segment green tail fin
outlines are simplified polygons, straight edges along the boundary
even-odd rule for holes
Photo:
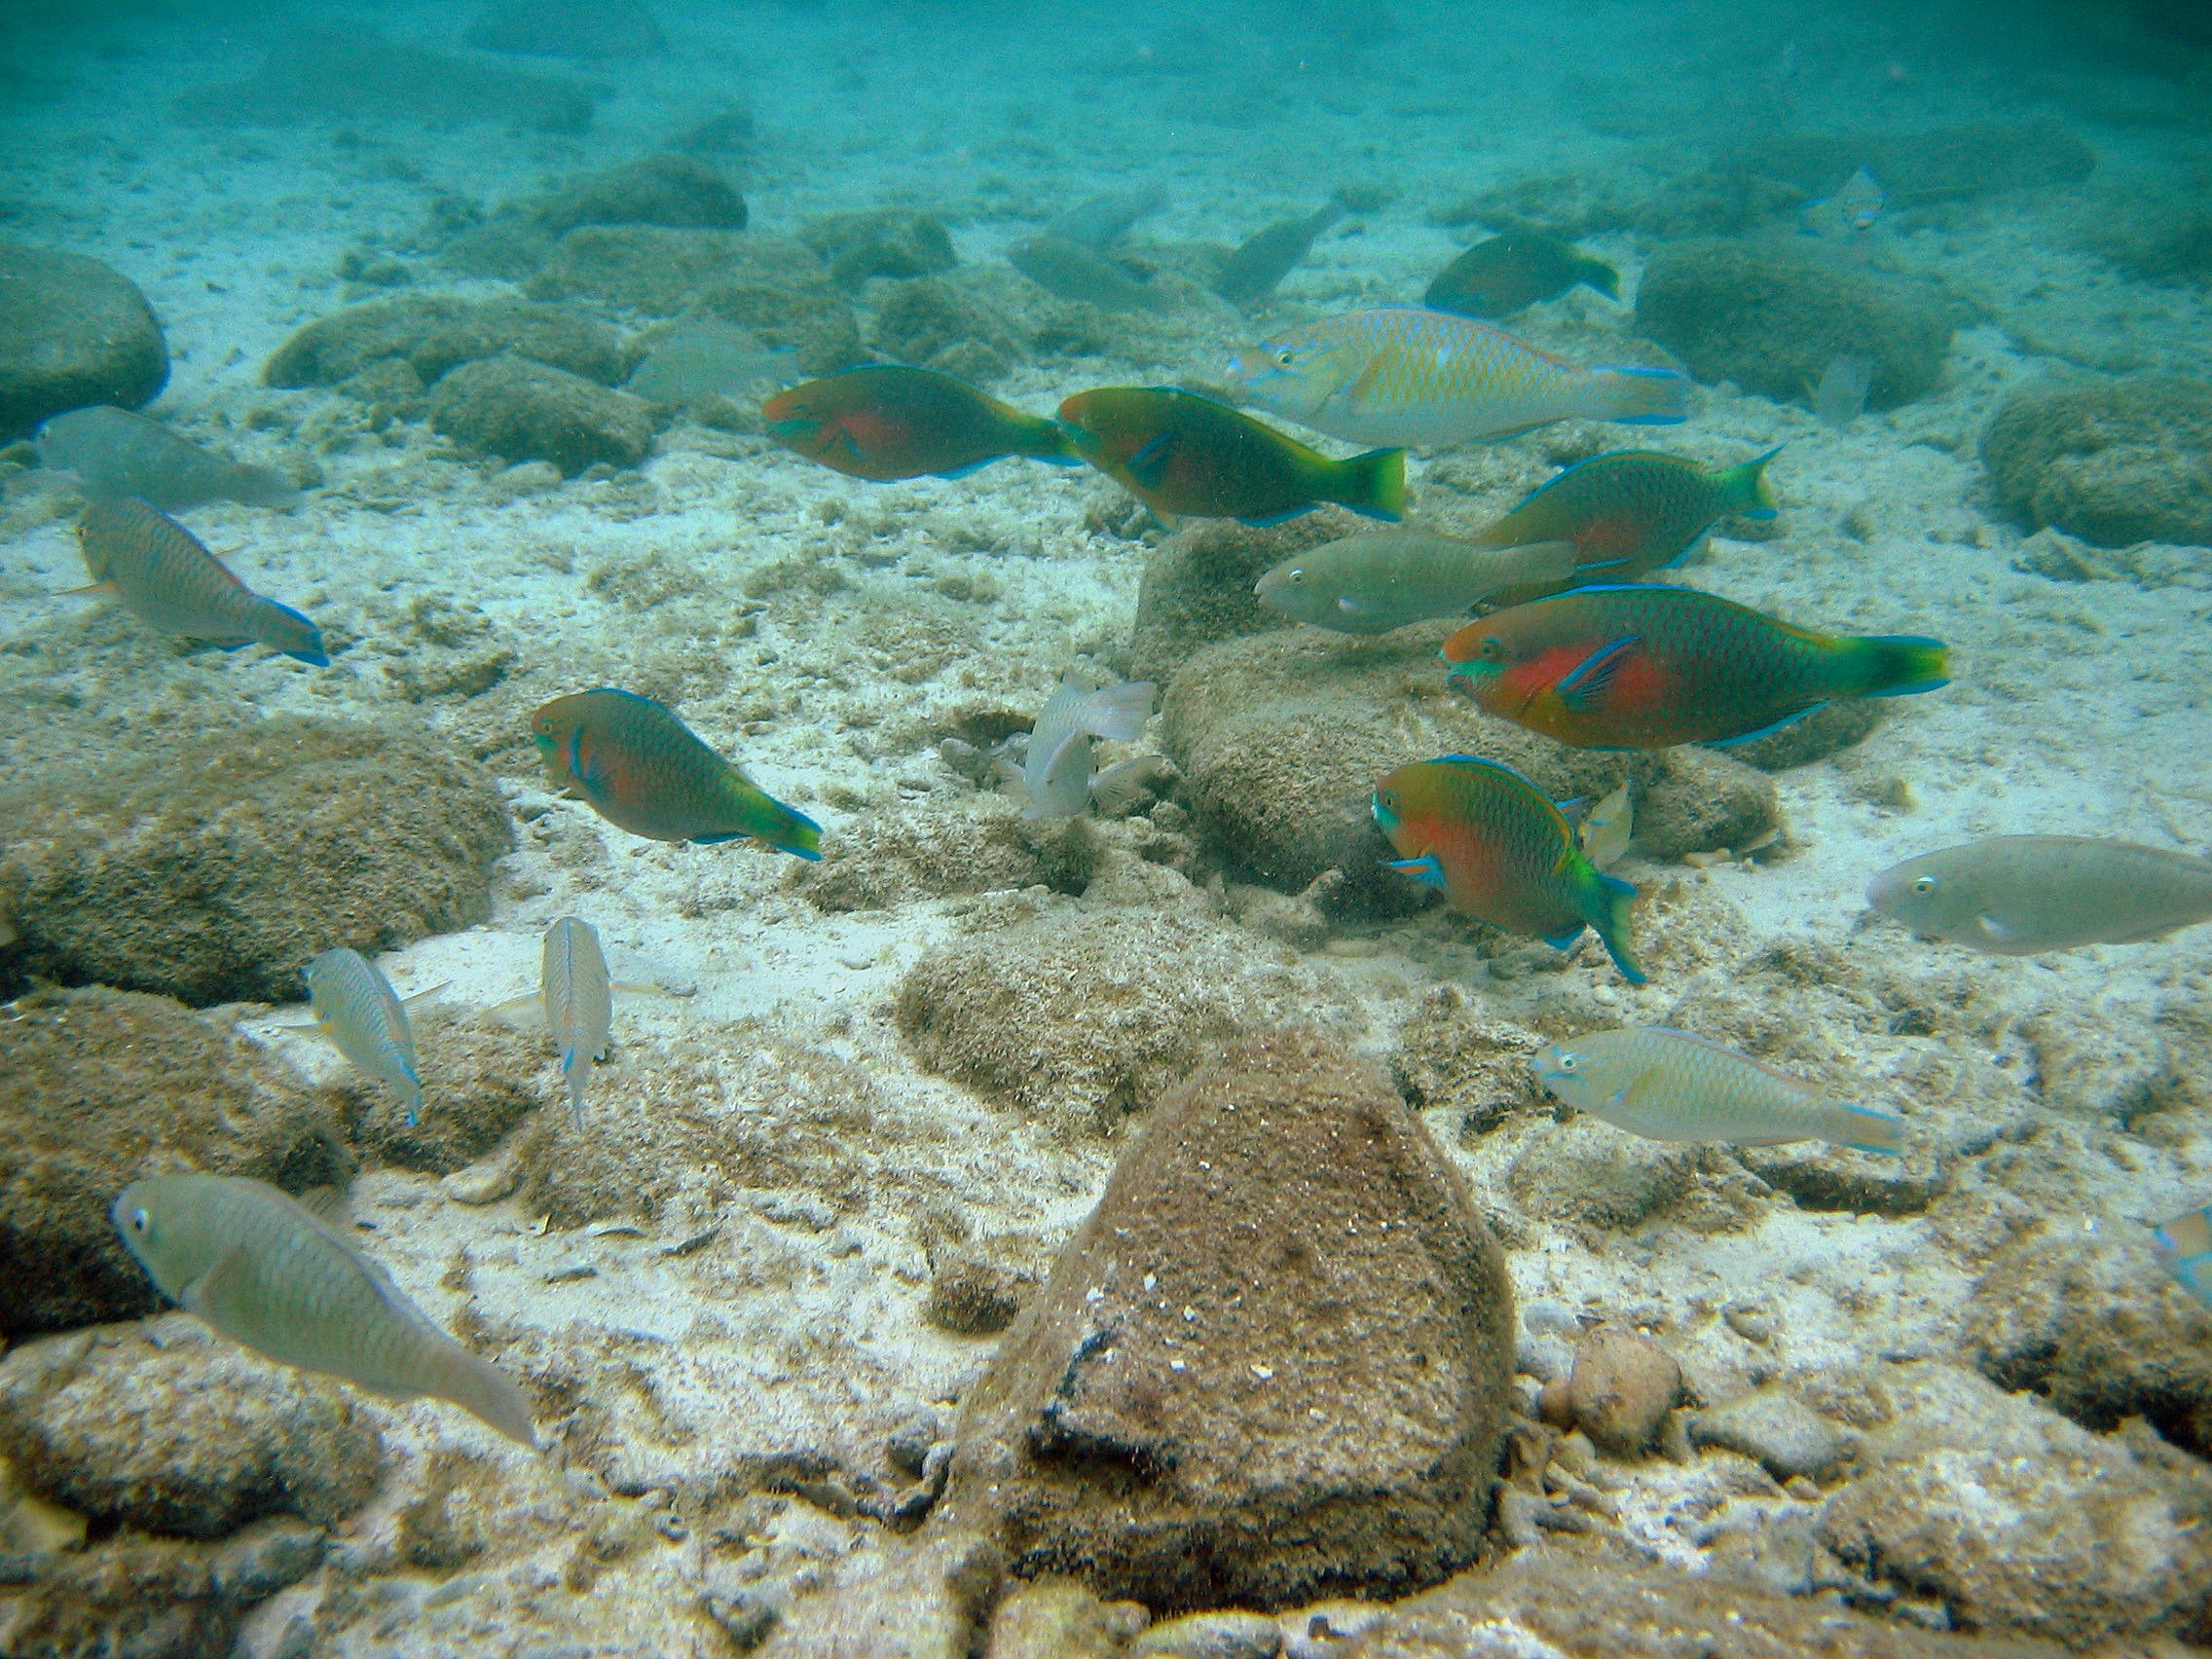
[[[1936,690],[1948,683],[1947,649],[1943,643],[1930,638],[1911,636],[1879,636],[1843,641],[1848,660],[1845,694],[1868,697],[1903,696]]]
[[[1404,449],[1377,449],[1329,465],[1325,486],[1329,493],[1323,498],[1369,516],[1393,521],[1402,518],[1406,496]]]
[[[1757,518],[1772,518],[1779,511],[1779,503],[1765,473],[1766,466],[1780,454],[1784,446],[1778,445],[1769,451],[1723,473],[1719,480],[1731,511],[1742,516]]]
[[[1593,900],[1585,919],[1601,940],[1621,976],[1632,984],[1646,984],[1648,978],[1635,960],[1632,914],[1639,891],[1634,885],[1615,877],[1592,870]]]

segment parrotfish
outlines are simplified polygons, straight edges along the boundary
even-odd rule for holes
[[[528,1399],[511,1380],[445,1333],[325,1214],[261,1181],[243,1177],[182,1173],[152,1176],[126,1187],[110,1211],[121,1238],[162,1293],[231,1340],[278,1362],[337,1378],[388,1399],[435,1398],[458,1405],[502,1435],[535,1450],[538,1447]]]
[[[1566,744],[1596,748],[1653,749],[1687,743],[1732,744],[1766,735],[1839,698],[1897,696],[1935,690],[1946,683],[1946,648],[1939,641],[1914,636],[1827,638],[1690,587],[1629,584],[1583,587],[1495,612],[1451,636],[1441,653],[1454,678],[1467,678],[1479,707]]]
[[[1137,737],[1151,712],[1156,686],[1152,682],[1124,682],[1101,684],[1097,676],[1071,669],[1040,714],[1031,732],[1019,781],[1027,818],[1070,818],[1084,811],[1094,784],[1089,765],[1092,738],[1128,742]]]
[[[1564,539],[1575,544],[1577,572],[1584,578],[1625,583],[1673,565],[1687,554],[1718,519],[1732,514],[1758,519],[1774,518],[1778,506],[1764,473],[1779,448],[1726,470],[1706,470],[1690,461],[1657,452],[1632,451],[1600,456],[1566,468],[1476,536],[1484,546],[1505,546]]]
[[[1508,591],[1545,591],[1567,584],[1575,574],[1575,544],[1558,539],[1514,547],[1487,546],[1425,532],[1387,531],[1358,534],[1300,552],[1271,569],[1258,581],[1254,594],[1263,606],[1309,624],[1341,633],[1372,636],[1430,618],[1465,615],[1477,604]]]
[[[2212,1206],[2190,1210],[2154,1229],[2154,1248],[2164,1270],[2190,1294],[2208,1309],[2212,1309]]]
[[[749,837],[806,860],[819,860],[820,829],[813,821],[759,790],[741,767],[721,757],[662,704],[626,690],[605,687],[553,699],[535,711],[533,736],[554,781],[580,795],[606,820],[635,834],[657,840],[710,844]]]
[[[607,1052],[612,1016],[612,986],[596,929],[572,915],[554,921],[543,939],[541,999],[548,1029],[560,1053],[574,1124],[581,1128],[585,1098],[593,1064]]]
[[[1581,847],[1592,865],[1600,870],[1607,868],[1625,855],[1633,840],[1634,811],[1629,784],[1625,780],[1585,813],[1577,827]]]
[[[1109,193],[1090,198],[1051,219],[1045,232],[1046,236],[1101,252],[1122,240],[1139,222],[1163,210],[1169,204],[1166,191],[1156,183],[1136,190]]]
[[[1075,461],[1060,426],[1047,418],[1033,416],[991,398],[947,374],[902,365],[877,364],[800,384],[765,401],[761,413],[771,436],[796,453],[846,474],[875,481],[894,481],[924,476],[958,477],[1007,456],[1022,456],[1067,465]]]
[[[1886,202],[1886,192],[1866,167],[1861,166],[1831,196],[1807,203],[1801,212],[1807,234],[1834,238],[1846,238],[1866,233],[1877,220]]]
[[[132,614],[156,629],[234,649],[257,643],[316,667],[329,665],[318,628],[301,612],[252,592],[183,527],[143,501],[127,498],[90,500],[79,523],[80,545],[93,585],[79,592],[111,594]]]
[[[1349,442],[1439,446],[1510,437],[1569,418],[1670,424],[1686,419],[1688,381],[1673,369],[1635,367],[1584,368],[1534,348],[1483,321],[1431,310],[1403,307],[1353,312],[1311,324],[1234,357],[1228,373],[1237,393],[1252,405]]]
[[[1609,265],[1582,253],[1567,241],[1539,232],[1518,231],[1494,236],[1462,251],[1430,282],[1422,302],[1431,309],[1490,320],[1504,319],[1537,303],[1557,298],[1582,283],[1617,302],[1620,297],[1618,273]]]
[[[1812,409],[1824,424],[1836,431],[1846,431],[1865,411],[1866,401],[1880,365],[1875,358],[1857,354],[1841,354],[1832,358],[1810,395]]]
[[[1091,247],[1048,234],[1014,244],[1006,251],[1009,262],[1025,276],[1057,297],[1121,312],[1162,312],[1172,308],[1173,297],[1142,278],[1115,259]]]
[[[1243,241],[1229,255],[1213,284],[1217,292],[1236,305],[1249,306],[1272,294],[1283,278],[1307,258],[1315,240],[1344,217],[1346,210],[1343,202],[1334,200],[1312,214],[1272,224]]]
[[[653,341],[647,352],[624,383],[623,389],[660,405],[682,408],[715,395],[730,395],[764,383],[787,387],[801,379],[794,347],[767,347],[752,332],[710,315],[681,319]]]
[[[1585,857],[1563,811],[1522,774],[1500,763],[1459,755],[1399,767],[1379,782],[1371,805],[1376,822],[1400,857],[1386,866],[1444,892],[1453,907],[1505,930],[1537,937],[1563,951],[1573,944],[1586,926],[1597,934],[1623,978],[1641,985],[1646,978],[1634,960],[1631,922],[1636,887],[1598,871]]]
[[[1948,940],[1999,955],[2031,955],[2087,944],[2142,942],[2212,919],[2212,861],[2190,854],[2097,838],[2050,835],[2021,835],[1991,838],[1916,857],[1881,872],[1870,886],[1868,903],[1921,937]]]
[[[403,1102],[409,1126],[418,1125],[423,1095],[413,1036],[405,1008],[382,971],[353,949],[339,947],[316,955],[303,972],[316,1027],[357,1070],[390,1089]]]
[[[1404,505],[1404,454],[1388,448],[1336,461],[1223,403],[1173,387],[1109,387],[1073,394],[1058,409],[1076,453],[1118,482],[1169,524],[1178,516],[1233,518],[1254,525],[1277,523],[1331,501],[1375,518],[1396,520]]]
[[[203,449],[148,417],[109,406],[95,406],[54,416],[41,428],[35,441],[42,467],[75,473],[88,497],[99,499],[132,497],[159,508],[178,510],[224,498],[249,505],[282,508],[297,503],[302,494],[293,481],[271,467],[235,462]]]
[[[1532,1070],[1543,1087],[1566,1103],[1640,1136],[1660,1141],[1768,1145],[1819,1139],[1867,1152],[1901,1154],[1903,1124],[1899,1117],[1833,1100],[1816,1087],[1766,1065],[1751,1056],[1696,1036],[1656,1027],[1604,1030],[1550,1045],[1532,1058]]]

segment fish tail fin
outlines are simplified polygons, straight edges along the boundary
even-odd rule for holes
[[[516,1382],[481,1356],[456,1343],[451,1343],[440,1363],[434,1385],[423,1390],[459,1406],[500,1434],[532,1450],[541,1452],[528,1396]]]
[[[1632,916],[1639,890],[1630,882],[1593,870],[1595,903],[1586,918],[1622,977],[1632,984],[1642,984],[1649,981],[1635,960]]]
[[[576,1048],[571,1046],[563,1050],[561,1061],[574,1126],[580,1131],[584,1125],[584,1101],[589,1070],[589,1058]]]
[[[1579,280],[1617,303],[1620,299],[1619,275],[1613,267],[1594,257],[1583,256],[1578,263]]]
[[[1874,636],[1843,642],[1848,656],[1846,676],[1848,693],[1871,698],[1917,694],[1937,689],[1948,683],[1947,648],[1941,641],[1916,636]]]
[[[1786,446],[1779,445],[1723,474],[1721,481],[1732,509],[1741,516],[1765,519],[1775,517],[1779,509],[1779,502],[1765,474],[1766,467]]]
[[[1333,491],[1329,498],[1363,514],[1395,522],[1402,517],[1406,502],[1405,451],[1399,448],[1374,450],[1331,464]]]
[[[812,862],[820,862],[821,827],[801,812],[779,803],[781,820],[772,833],[763,837],[776,849]]]
[[[1837,1106],[1835,1126],[1838,1143],[1861,1151],[1899,1156],[1903,1153],[1903,1121],[1900,1117],[1851,1104]]]
[[[1016,452],[1024,457],[1056,465],[1081,465],[1085,456],[1077,449],[1075,429],[1056,420],[1045,417],[1026,417],[1021,425],[1022,441]]]
[[[1690,380],[1675,369],[1641,366],[1620,366],[1593,369],[1593,398],[1587,417],[1628,424],[1679,424],[1687,419]]]

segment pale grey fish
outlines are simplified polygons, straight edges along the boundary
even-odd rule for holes
[[[90,499],[79,521],[80,547],[94,586],[85,591],[110,593],[132,614],[156,629],[232,649],[257,643],[316,667],[329,665],[318,628],[303,613],[251,591],[184,528],[142,500],[121,498]]]
[[[1478,603],[1500,593],[1572,583],[1578,551],[1572,541],[1543,541],[1502,548],[1481,546],[1453,537],[1418,531],[1380,531],[1355,534],[1294,555],[1269,570],[1254,587],[1261,605],[1300,621],[1340,633],[1373,636],[1423,620],[1463,615]]]
[[[1051,220],[1044,235],[1102,252],[1123,239],[1137,223],[1163,210],[1168,204],[1168,197],[1162,186],[1155,184],[1135,190],[1106,193],[1085,201]]]
[[[167,1173],[133,1182],[115,1201],[110,1215],[123,1240],[161,1292],[224,1336],[273,1360],[334,1377],[394,1401],[430,1396],[460,1406],[501,1434],[535,1450],[538,1447],[528,1399],[511,1380],[441,1330],[333,1222],[273,1186],[246,1177]]]
[[[1094,736],[1123,742],[1135,739],[1150,714],[1156,685],[1149,682],[1124,682],[1100,685],[1095,676],[1072,669],[1040,714],[1031,734],[1021,776],[1027,818],[1069,818],[1085,810],[1091,788],[1090,748]]]
[[[2212,919],[2212,862],[2194,855],[2090,837],[2020,835],[1991,838],[1908,859],[1876,876],[1867,894],[1870,906],[1924,938],[1946,940],[1999,955],[2030,955],[2087,944],[2140,942]]]
[[[1624,856],[1633,839],[1633,810],[1629,784],[1625,780],[1591,808],[1577,827],[1584,854],[1595,868],[1605,869]]]
[[[1313,214],[1270,225],[1244,241],[1227,258],[1214,284],[1216,291],[1238,305],[1250,305],[1272,294],[1282,279],[1307,258],[1317,236],[1346,216],[1346,208],[1341,201],[1333,200]]]
[[[2212,1207],[2201,1207],[2185,1212],[2154,1229],[2154,1248],[2163,1268],[2197,1301],[2212,1309]]]
[[[716,317],[700,316],[680,320],[654,342],[622,388],[655,403],[681,408],[713,395],[732,395],[761,383],[787,387],[802,379],[794,347],[767,347],[753,333]]]
[[[1806,234],[1829,238],[1849,238],[1864,234],[1872,227],[1886,203],[1886,191],[1865,166],[1859,167],[1831,196],[1807,203],[1801,211]]]
[[[302,496],[297,484],[273,468],[232,461],[198,446],[152,419],[114,407],[96,406],[51,417],[40,429],[35,443],[43,467],[73,472],[90,498],[132,497],[167,510],[180,510],[220,498],[268,508],[294,505]]]
[[[560,918],[548,929],[543,941],[541,996],[548,1028],[560,1054],[574,1122],[581,1128],[586,1091],[593,1065],[607,1051],[611,1023],[612,985],[595,928],[573,916]]]
[[[1059,298],[1089,303],[1108,310],[1160,312],[1171,309],[1172,299],[1112,259],[1080,244],[1048,235],[1017,243],[1008,249],[1007,260],[1028,278]]]
[[[1812,410],[1824,424],[1833,429],[1846,430],[1863,414],[1867,397],[1878,367],[1876,359],[1866,356],[1846,354],[1831,359],[1812,396]]]
[[[403,1101],[410,1127],[419,1124],[422,1095],[415,1047],[406,1010],[383,973],[355,950],[340,947],[316,955],[303,970],[317,1028],[356,1069],[393,1091]]]
[[[1532,1057],[1532,1070],[1543,1087],[1565,1102],[1630,1132],[1661,1141],[1763,1145],[1821,1139],[1867,1152],[1901,1153],[1902,1120],[1832,1099],[1815,1087],[1747,1055],[1700,1037],[1656,1027],[1634,1027],[1596,1032],[1551,1045]]]

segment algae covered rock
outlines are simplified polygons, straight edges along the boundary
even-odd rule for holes
[[[1283,559],[1353,533],[1360,521],[1342,509],[1324,508],[1273,527],[1254,528],[1224,520],[1197,520],[1146,554],[1130,645],[1132,674],[1158,680],[1167,680],[1187,658],[1210,644],[1291,627],[1288,618],[1260,605],[1253,591],[1260,576]]]
[[[531,203],[531,216],[556,235],[585,225],[657,226],[681,229],[743,230],[749,220],[746,203],[734,185],[715,167],[695,157],[664,152],[572,178]]]
[[[2151,378],[2101,386],[2030,387],[2008,398],[1982,436],[1981,452],[2000,509],[2033,529],[2048,525],[2102,546],[2121,546],[2144,540],[2212,546],[2212,387],[2180,378]]]
[[[350,307],[302,326],[272,355],[262,374],[265,385],[281,387],[337,386],[394,358],[404,361],[425,386],[459,365],[506,353],[534,360],[605,385],[615,385],[633,369],[638,355],[609,325],[568,308],[505,298],[475,300],[440,295],[408,295]]]
[[[907,363],[938,368],[977,384],[987,384],[1030,356],[1029,326],[1019,303],[1009,295],[997,272],[972,269],[951,276],[925,276],[903,282],[877,305],[869,342],[881,354]]]
[[[1783,401],[1807,397],[1836,356],[1867,356],[1877,364],[1866,401],[1871,409],[1891,409],[1925,396],[1938,386],[1953,328],[1949,310],[1936,293],[1901,280],[1839,265],[1818,252],[1778,240],[1709,240],[1665,247],[1648,264],[1636,298],[1636,329],[1677,353],[1700,382],[1733,381],[1746,390]]]
[[[1284,1604],[1327,1593],[1395,1595],[1434,1582],[1477,1553],[1503,1429],[1514,1348],[1513,1295],[1502,1258],[1451,1164],[1384,1082],[1340,1048],[1312,1035],[1280,1034],[1236,1042],[1160,1108],[1117,1165],[1100,1199],[963,1404],[943,1509],[952,1522],[995,1536],[1021,1574],[1073,1573],[1101,1595],[1168,1609]]]
[[[98,261],[80,254],[0,240],[0,444],[28,434],[48,417],[73,409],[105,404],[132,410],[152,399],[166,383],[170,363],[161,329],[141,292],[129,279]]]
[[[806,222],[799,237],[830,268],[836,280],[851,287],[871,277],[915,278],[952,270],[957,261],[948,232],[935,215],[907,208],[884,208],[826,215]]]
[[[177,1313],[147,1323],[44,1339],[14,1349],[0,1363],[0,1453],[38,1493],[99,1521],[193,1538],[215,1539],[273,1513],[290,1513],[326,1527],[358,1510],[377,1487],[383,1441],[335,1384],[265,1359],[216,1336],[192,1315]]]
[[[506,812],[492,779],[428,737],[397,729],[313,717],[243,719],[199,712],[192,722],[111,731],[49,724],[37,752],[18,752],[0,805],[12,834],[0,857],[0,909],[16,936],[0,951],[0,980],[19,985],[28,974],[166,993],[188,1003],[297,1000],[303,964],[322,949],[345,944],[370,954],[487,919],[492,866],[513,843]]]
[[[161,1299],[114,1232],[107,1210],[125,1185],[149,1174],[185,1170],[250,1176],[295,1191],[343,1182],[348,1169],[331,1114],[291,1070],[240,1037],[166,998],[89,988],[39,993],[18,1000],[0,1030],[0,1336],[14,1338],[151,1312]]]
[[[637,0],[494,0],[469,26],[463,39],[471,46],[497,52],[589,60],[623,59],[659,53],[666,45],[665,37],[651,12]]]
[[[533,360],[509,354],[468,363],[447,375],[430,390],[429,413],[431,427],[470,452],[510,461],[545,461],[570,477],[594,464],[633,467],[650,452],[653,427],[652,407],[639,398]]]

